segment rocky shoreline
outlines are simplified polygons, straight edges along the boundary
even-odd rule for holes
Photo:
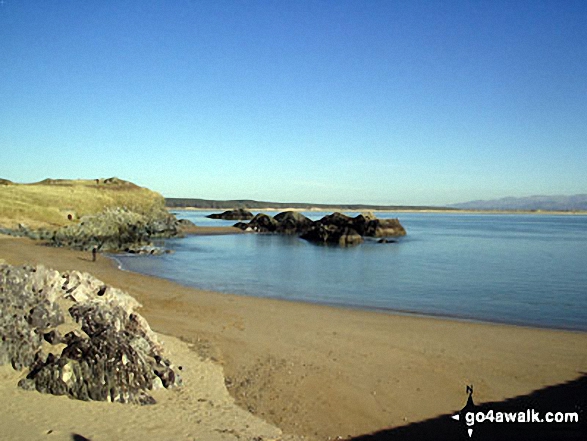
[[[193,227],[191,222],[178,219],[165,208],[165,200],[160,194],[118,178],[82,180],[47,179],[33,184],[17,184],[6,181],[0,182],[2,196],[0,200],[0,233],[45,241],[49,245],[87,251],[95,249],[99,251],[158,254],[165,251],[154,245],[153,241],[160,238],[180,237],[186,229]]]
[[[32,229],[21,223],[17,229],[0,229],[0,233],[18,237],[26,237],[36,240],[44,240],[49,246],[64,247],[85,251],[90,251],[95,248],[99,251],[151,254],[159,254],[165,252],[162,248],[155,246],[152,240],[176,237],[182,237],[185,227],[192,227],[193,223],[187,220],[179,220],[173,215],[164,210],[157,210],[147,214],[138,213],[122,207],[108,208],[97,214],[84,216],[78,220],[71,220],[70,224],[53,230],[47,229]]]
[[[160,388],[169,388],[181,385],[180,367],[174,366],[165,356],[162,346],[144,318],[136,311],[141,305],[131,296],[85,273],[74,271],[59,272],[40,265],[15,267],[7,264],[0,265],[0,365],[11,364],[14,369],[26,372],[26,377],[17,383],[21,388],[56,395],[66,395],[73,399],[142,404],[156,403],[149,391]]]

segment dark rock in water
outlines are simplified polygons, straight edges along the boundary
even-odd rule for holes
[[[355,245],[363,242],[363,237],[378,237],[401,236],[407,234],[398,219],[378,219],[372,213],[361,214],[353,218],[344,214],[336,212],[326,216],[317,221],[312,221],[301,213],[290,211],[280,213],[273,218],[265,214],[258,214],[249,223],[239,222],[233,226],[242,230],[264,233],[299,234],[302,239],[321,244]]]
[[[236,208],[238,209],[229,210],[222,213],[211,214],[205,217],[213,219],[236,220],[251,220],[254,216],[250,211],[240,208]]]
[[[396,217],[395,219],[378,219],[371,222],[366,231],[366,235],[376,237],[402,236],[406,236],[406,231],[399,221]]]
[[[313,222],[301,213],[291,211],[288,211],[277,214],[274,218],[262,213],[255,215],[249,223],[239,222],[233,226],[244,231],[250,231],[262,233],[298,234],[307,230],[312,226]]]
[[[132,254],[142,254],[159,255],[167,253],[169,251],[159,247],[151,245],[147,245],[131,244],[120,251]]]
[[[340,228],[348,227],[354,229],[360,236],[375,237],[401,236],[406,234],[405,230],[398,219],[378,219],[372,213],[360,214],[353,218],[343,214],[336,212],[321,219],[316,222],[323,225],[334,225]]]
[[[239,229],[245,231],[248,225],[248,223],[242,222],[237,222],[237,223],[232,226]]]
[[[315,222],[311,228],[300,236],[301,238],[312,242],[323,243],[337,243],[341,245],[354,245],[363,242],[363,237],[378,237],[401,236],[406,234],[405,229],[400,224],[398,219],[379,219],[370,213],[366,214],[360,214],[354,218],[341,213],[335,212]]]
[[[303,239],[320,244],[334,244],[344,246],[358,245],[364,241],[357,231],[350,227],[346,226],[340,227],[334,224],[326,224],[316,223],[314,226],[300,236]]]
[[[191,221],[187,219],[178,219],[176,223],[179,229],[180,228],[189,228],[197,226]]]
[[[233,226],[241,229],[245,231],[253,231],[259,233],[271,233],[275,232],[280,224],[272,217],[262,213],[259,213],[253,217],[249,223],[245,224],[240,222]]]
[[[333,225],[337,227],[343,227],[341,228],[347,227],[353,225],[352,218],[344,214],[337,212],[331,214],[323,217],[316,222],[323,225]]]
[[[88,274],[72,271],[62,273],[39,266],[14,267],[2,264],[0,268],[0,364],[11,363],[15,369],[28,369],[28,375],[18,383],[22,388],[85,400],[115,401],[125,403],[150,404],[155,402],[147,391],[160,387],[170,387],[182,384],[177,369],[163,355],[162,348],[146,321],[134,310],[141,306],[136,300],[118,289],[108,286]]]
[[[392,243],[397,243],[397,240],[390,239],[384,238],[377,240],[377,243],[387,244]]]
[[[406,231],[400,223],[398,219],[379,219],[373,216],[372,217],[368,217],[361,215],[359,215],[352,219],[352,225],[361,235],[369,237],[378,237],[401,236],[405,235]]]
[[[314,222],[302,214],[298,212],[292,211],[285,211],[287,212],[282,212],[276,215],[274,218],[278,223],[276,230],[276,232],[283,234],[300,234],[308,230]]]

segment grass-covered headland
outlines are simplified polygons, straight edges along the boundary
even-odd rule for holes
[[[95,247],[101,250],[141,252],[154,252],[151,239],[157,237],[170,237],[179,234],[180,224],[175,217],[166,210],[163,196],[151,190],[117,178],[87,180],[60,180],[48,179],[32,184],[18,184],[4,180],[0,180],[0,230],[5,233],[47,240],[51,245],[87,250]]]

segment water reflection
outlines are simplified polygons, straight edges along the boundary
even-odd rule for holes
[[[122,264],[129,269],[168,278],[191,286],[234,293],[373,308],[390,309],[494,321],[587,330],[587,236],[587,216],[483,215],[413,213],[386,213],[378,217],[399,217],[409,235],[392,244],[380,244],[370,240],[357,247],[346,248],[315,246],[294,236],[256,235],[200,236],[168,241],[167,245],[175,253],[158,257],[121,257]],[[200,226],[234,222],[205,219],[206,212],[182,212],[181,217],[188,218]],[[325,214],[313,212],[308,216],[317,220]]]

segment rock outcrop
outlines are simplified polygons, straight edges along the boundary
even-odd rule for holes
[[[270,216],[266,214],[260,213],[253,217],[248,223],[240,222],[236,223],[234,227],[239,228],[244,231],[263,233],[296,234],[300,234],[306,231],[314,222],[299,212],[287,211],[278,214],[274,217]]]
[[[127,181],[114,177],[106,179],[82,180],[46,179],[35,184],[20,184],[2,185],[2,196],[0,206],[0,233],[45,240],[55,246],[60,246],[83,250],[90,250],[95,247],[105,251],[120,251],[149,253],[161,251],[153,246],[152,239],[172,237],[181,235],[183,230],[191,228],[186,221],[179,221],[165,209],[165,199],[160,194]]]
[[[242,229],[243,231],[247,231],[261,233],[273,233],[277,230],[279,223],[276,219],[271,216],[261,213],[256,215],[247,223],[240,222],[235,224],[234,227]]]
[[[129,295],[100,281],[89,274],[76,271],[60,272],[40,266],[28,266],[16,267],[0,263],[0,364],[10,363],[14,369],[28,371],[27,376],[18,383],[21,388],[84,400],[112,401],[124,403],[151,404],[155,402],[148,392],[156,388],[177,386],[181,384],[179,369],[164,357],[162,346],[146,321],[135,311],[141,305]]]
[[[63,247],[86,251],[90,251],[95,247],[101,251],[134,253],[139,254],[158,254],[165,253],[164,249],[153,244],[153,239],[161,239],[182,236],[184,231],[188,231],[194,227],[194,223],[186,219],[178,219],[165,211],[157,212],[147,215],[138,213],[122,208],[112,208],[96,215],[88,215],[66,226],[53,230],[42,228],[34,229],[20,223],[16,229],[0,228],[0,233],[18,237],[27,237],[34,240],[45,240],[50,246]]]
[[[391,219],[379,219],[370,213],[365,214],[360,214],[350,220],[350,225],[361,235],[367,237],[375,237],[379,238],[383,237],[402,236],[406,234],[406,231],[397,218]]]
[[[354,218],[338,212],[326,216],[314,222],[299,212],[287,211],[272,217],[262,213],[257,215],[248,223],[240,222],[234,225],[242,230],[263,233],[298,234],[301,238],[315,243],[328,244],[337,244],[342,246],[355,245],[362,243],[365,237],[385,238],[405,235],[406,231],[397,219],[378,219],[372,213],[359,214]]]
[[[152,239],[173,237],[180,234],[180,225],[175,217],[165,211],[157,211],[150,214],[142,214],[121,208],[108,209],[97,215],[84,216],[78,222],[59,228],[50,239],[51,245],[89,251],[95,247],[103,251],[121,251],[134,253],[147,252],[152,253],[153,247]]]
[[[278,223],[276,231],[282,234],[300,234],[308,230],[312,225],[313,221],[302,214],[298,212],[292,211],[285,211],[287,212],[282,212],[276,215],[274,218]]]
[[[54,236],[54,232],[55,231],[43,228],[33,229],[23,223],[19,223],[17,227],[13,229],[9,228],[0,228],[0,234],[4,234],[16,237],[27,237],[36,240],[49,240]]]
[[[196,226],[193,222],[187,219],[178,219],[175,224],[175,225],[180,232],[184,230],[185,229],[190,229]]]
[[[226,211],[222,213],[215,213],[205,217],[213,219],[234,220],[248,220],[253,219],[254,215],[249,211],[245,209],[239,208],[234,209]]]
[[[337,226],[333,224],[328,225],[320,224],[315,224],[314,226],[300,236],[301,238],[311,242],[322,244],[336,244],[342,246],[358,245],[364,241],[363,237],[359,235],[357,231],[350,227],[346,226]]]
[[[310,229],[303,233],[300,237],[311,242],[322,243],[332,243],[345,246],[358,244],[364,241],[363,237],[369,237],[384,238],[392,236],[402,236],[406,234],[405,230],[398,219],[378,219],[372,213],[360,214],[353,218],[344,214],[336,212],[322,218],[314,223]]]

